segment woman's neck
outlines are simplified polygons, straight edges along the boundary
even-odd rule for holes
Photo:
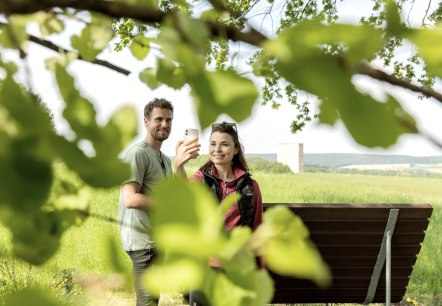
[[[215,166],[217,173],[218,178],[222,180],[227,182],[231,181],[236,178],[235,177],[233,169],[234,168],[230,165],[215,165]]]

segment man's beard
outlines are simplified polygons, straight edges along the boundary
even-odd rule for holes
[[[154,131],[154,133],[152,133],[152,137],[157,141],[162,141],[167,140],[170,134],[170,131],[165,133],[168,133],[164,136],[162,136],[157,132],[159,131]]]

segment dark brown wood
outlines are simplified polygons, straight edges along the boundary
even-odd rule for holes
[[[315,244],[328,245],[352,245],[356,241],[361,244],[366,245],[380,245],[382,242],[384,233],[367,233],[362,235],[355,233],[345,233],[343,232],[339,234],[333,233],[315,233],[314,240]],[[420,232],[416,233],[398,233],[393,235],[392,240],[392,244],[410,245],[414,245],[422,242],[425,235],[424,232]]]
[[[275,284],[275,294],[272,303],[363,303],[367,294],[372,274],[381,246],[390,211],[390,209],[399,209],[398,219],[392,237],[392,244],[391,299],[392,303],[399,303],[405,293],[409,278],[421,247],[432,212],[432,206],[424,204],[318,204],[265,204],[265,209],[274,205],[286,205],[293,212],[301,218],[309,230],[311,239],[315,244],[324,259],[330,267],[333,275],[332,284],[329,288],[318,288],[313,281],[272,274]],[[385,264],[380,276],[373,303],[385,303]]]

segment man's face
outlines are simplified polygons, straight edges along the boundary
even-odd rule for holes
[[[159,108],[155,107],[149,117],[149,118],[144,117],[144,122],[147,131],[154,140],[158,141],[162,141],[166,140],[169,136],[171,131],[173,117],[173,113],[169,109],[163,108]]]

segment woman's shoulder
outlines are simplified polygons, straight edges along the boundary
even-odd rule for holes
[[[189,181],[202,181],[204,178],[203,171],[202,173],[201,169],[198,169],[195,173],[190,176],[189,177]]]

